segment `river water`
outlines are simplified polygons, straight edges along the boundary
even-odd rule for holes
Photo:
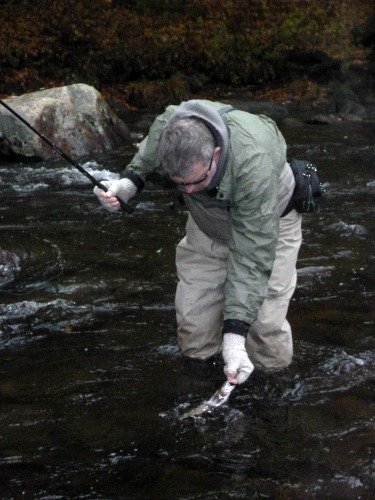
[[[133,216],[108,214],[98,204],[85,177],[61,160],[53,163],[1,163],[0,249],[16,253],[16,264],[0,266],[1,305],[0,314],[0,420],[0,498],[158,498],[162,499],[281,498],[373,498],[375,482],[372,452],[374,444],[374,285],[373,206],[375,190],[373,124],[364,122],[325,127],[313,125],[282,129],[288,142],[290,155],[316,162],[327,188],[325,204],[319,215],[304,217],[304,240],[298,264],[299,283],[288,314],[295,336],[295,360],[290,368],[278,374],[254,373],[247,383],[234,391],[225,407],[199,418],[182,420],[180,415],[210,396],[224,380],[220,361],[208,366],[190,366],[179,355],[175,339],[174,294],[175,283],[174,247],[184,233],[185,214],[180,207],[170,210],[173,192],[159,185],[145,191]],[[130,149],[86,160],[85,167],[98,178],[116,178],[135,150]],[[133,123],[134,142],[145,130]]]

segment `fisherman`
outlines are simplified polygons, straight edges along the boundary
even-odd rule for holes
[[[176,247],[176,263],[178,278],[175,303],[176,309],[178,345],[183,355],[197,360],[207,360],[221,352],[227,379],[232,385],[245,382],[254,369],[271,370],[287,367],[292,362],[293,348],[291,328],[286,318],[288,307],[296,285],[296,261],[301,242],[301,214],[290,207],[290,202],[295,186],[295,178],[286,158],[286,143],[276,125],[270,118],[241,111],[217,102],[205,100],[191,100],[178,105],[168,106],[163,114],[157,117],[120,180],[104,181],[107,193],[95,187],[94,192],[107,210],[116,211],[121,207],[118,198],[126,203],[142,189],[147,175],[154,172],[165,174],[177,187],[189,212],[186,227],[186,235]]]

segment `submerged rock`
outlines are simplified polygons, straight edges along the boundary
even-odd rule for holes
[[[44,90],[6,99],[5,102],[35,128],[50,140],[69,156],[79,157],[95,153],[100,153],[118,148],[126,141],[130,141],[130,134],[125,124],[106,103],[102,96],[96,89],[85,84],[75,84],[73,85]],[[47,144],[0,104],[0,154],[10,157],[23,157],[49,160],[57,158],[57,153]]]
[[[2,271],[5,267],[9,267],[18,268],[20,263],[20,259],[18,255],[14,253],[7,250],[1,250],[0,248],[0,276]]]
[[[16,274],[20,269],[21,260],[19,256],[13,252],[6,250],[0,250],[0,286],[5,285],[13,281]]]
[[[334,114],[315,114],[305,119],[305,123],[309,124],[318,125],[331,125],[335,124],[340,123],[342,122],[342,118],[338,115]]]
[[[327,228],[338,232],[343,236],[347,237],[354,236],[364,236],[368,233],[365,227],[359,224],[347,224],[343,221],[339,221],[339,222],[332,224]]]
[[[284,105],[269,101],[259,101],[241,100],[230,99],[228,102],[237,109],[254,114],[263,114],[275,120],[280,120],[286,118],[288,115],[288,108]]]

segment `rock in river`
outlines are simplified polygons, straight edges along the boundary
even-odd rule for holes
[[[129,131],[124,123],[107,104],[101,94],[94,88],[85,84],[74,84],[72,85],[44,90],[6,99],[5,102],[35,128],[60,148],[65,153],[70,156],[79,157],[95,153],[100,153],[118,148],[130,139]],[[0,154],[9,157],[24,157],[49,160],[57,157],[57,153],[47,144],[2,106],[0,106]]]
[[[0,249],[0,286],[7,284],[13,280],[15,276],[16,272],[20,270],[20,266],[21,260],[19,256],[13,252],[6,250]]]

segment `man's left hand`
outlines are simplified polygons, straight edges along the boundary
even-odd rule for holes
[[[254,369],[254,366],[248,356],[245,346],[246,337],[233,333],[225,333],[223,337],[223,349],[222,354],[225,365],[224,368],[224,372],[227,377],[229,383],[234,384],[240,384],[246,381]]]

